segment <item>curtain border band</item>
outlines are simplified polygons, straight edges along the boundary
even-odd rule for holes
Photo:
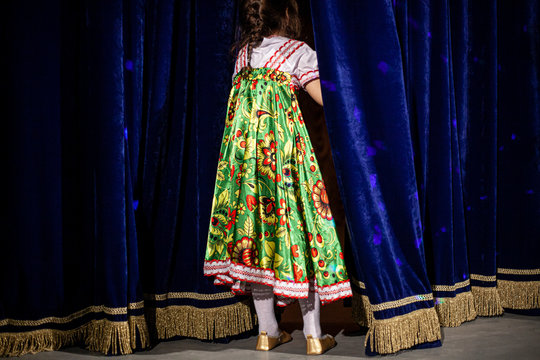
[[[470,279],[473,280],[485,282],[496,282],[496,275],[490,275],[474,274],[470,274]]]
[[[466,280],[461,282],[456,283],[453,285],[432,285],[432,290],[438,292],[450,292],[455,291],[462,288],[470,285],[470,278]]]
[[[204,301],[206,300],[211,301],[229,299],[236,297],[232,292],[223,292],[211,294],[202,294],[194,292],[167,292],[169,293],[155,294],[144,294],[144,298],[148,300],[159,301],[165,301],[171,299],[184,299],[199,300]]]
[[[376,304],[371,304],[370,307],[372,312],[382,311],[396,308],[408,305],[417,302],[421,302],[426,301],[433,300],[433,293],[422,294],[414,295],[404,298],[398,300],[385,302]]]
[[[143,348],[149,345],[149,334],[144,315],[129,316],[127,321],[112,321],[107,319],[91,320],[83,325],[71,330],[43,329],[24,332],[18,332],[0,333],[0,357],[20,356],[45,351],[54,351],[64,347],[84,343],[88,350],[109,354],[130,354],[137,345],[137,337]]]
[[[366,288],[366,287],[365,283],[356,279],[352,277],[350,279],[351,283],[361,289],[365,290]]]
[[[44,325],[48,323],[65,324],[91,313],[102,313],[115,316],[128,314],[128,310],[144,309],[144,301],[140,301],[135,303],[131,303],[126,307],[113,308],[102,305],[94,305],[90,306],[64,317],[57,317],[53,316],[35,320],[20,320],[7,318],[0,320],[0,327],[9,325],[14,326],[27,327]]]
[[[497,271],[498,274],[517,275],[540,275],[540,269],[516,269],[502,268],[498,268]]]

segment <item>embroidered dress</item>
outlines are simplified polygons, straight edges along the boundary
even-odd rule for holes
[[[218,166],[204,268],[204,275],[215,276],[216,285],[229,285],[234,293],[249,294],[251,282],[272,286],[279,305],[285,305],[297,298],[306,298],[310,289],[318,292],[323,304],[352,295],[342,252],[321,174],[297,101],[296,90],[318,76],[315,52],[302,42],[280,37],[265,38],[261,46],[253,50],[251,64],[259,67],[248,68],[245,48],[240,51],[228,104],[228,110]]]

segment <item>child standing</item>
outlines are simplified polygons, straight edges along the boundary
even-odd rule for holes
[[[298,8],[295,0],[245,0],[242,5],[240,15],[241,39],[235,68],[217,174],[204,269],[204,275],[215,276],[215,284],[231,286],[232,292],[240,294],[252,294],[259,322],[258,350],[267,350],[291,340],[290,335],[279,329],[274,312],[274,297],[280,307],[299,299],[303,318],[308,354],[321,354],[336,344],[330,335],[322,335],[319,322],[320,302],[324,304],[352,295],[351,290],[326,191],[313,149],[298,104],[296,93],[302,87],[322,106],[322,101],[316,53],[303,42],[292,39],[299,34]]]

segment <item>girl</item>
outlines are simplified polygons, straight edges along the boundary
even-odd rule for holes
[[[205,276],[215,276],[215,284],[231,286],[232,292],[240,294],[252,294],[259,323],[258,350],[267,350],[291,340],[290,335],[279,329],[274,312],[274,296],[282,307],[299,298],[303,318],[308,354],[321,354],[336,344],[330,335],[322,335],[319,318],[320,305],[352,295],[349,281],[323,181],[297,100],[296,92],[302,87],[322,106],[322,100],[316,53],[304,43],[292,39],[299,35],[300,25],[296,0],[245,0],[241,6],[240,17],[241,36],[228,109],[218,168],[204,268]]]

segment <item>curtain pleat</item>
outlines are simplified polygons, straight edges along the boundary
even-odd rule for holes
[[[91,350],[109,354],[126,354],[160,340],[178,336],[206,339],[225,338],[251,330],[255,321],[247,298],[235,297],[226,289],[218,289],[202,275],[202,270],[213,185],[233,62],[228,50],[234,36],[235,1],[221,1],[211,10],[199,1],[58,1],[40,5],[9,2],[3,5],[3,25],[14,34],[5,61],[10,98],[5,103],[9,121],[1,137],[9,150],[7,167],[10,190],[7,199],[8,218],[2,218],[5,240],[1,242],[0,356],[14,356],[82,344]]]
[[[526,313],[539,313],[540,233],[537,218],[540,213],[539,183],[539,61],[538,4],[534,0],[519,3],[458,1],[428,2],[398,1],[362,2],[345,1],[337,3],[313,0],[311,6],[329,134],[351,237],[350,271],[356,285],[353,313],[359,323],[369,327],[366,352],[385,354],[412,347],[438,345],[439,326],[457,326],[478,316],[500,315],[505,310]]]

